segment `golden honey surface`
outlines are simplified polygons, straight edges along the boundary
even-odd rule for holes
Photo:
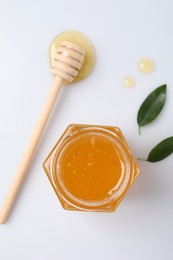
[[[78,137],[67,146],[59,161],[59,165],[57,173],[61,175],[60,178],[63,183],[63,186],[67,189],[70,194],[79,199],[85,201],[101,201],[110,197],[113,193],[119,186],[119,182],[123,174],[124,163],[122,155],[116,147],[114,143],[108,138],[99,134],[93,133],[91,134],[85,134]]]

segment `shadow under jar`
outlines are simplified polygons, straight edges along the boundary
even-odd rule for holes
[[[101,211],[110,212],[114,211],[139,173],[139,168],[125,140],[121,131],[118,127],[108,126],[82,125],[77,125],[73,124],[68,126],[66,130],[46,159],[43,165],[45,171],[64,209],[88,211]]]

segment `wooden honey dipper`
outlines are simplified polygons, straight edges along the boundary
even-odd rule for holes
[[[64,82],[65,81],[72,82],[77,75],[82,66],[84,60],[85,54],[85,50],[81,47],[73,43],[67,41],[63,41],[60,46],[55,52],[52,64],[51,65],[51,71],[55,78],[45,103],[43,107],[42,111],[35,128],[24,154],[14,179],[0,211],[0,224],[4,224],[6,221],[10,213],[19,192],[25,178],[28,169],[42,134],[50,114],[54,105],[59,92]]]

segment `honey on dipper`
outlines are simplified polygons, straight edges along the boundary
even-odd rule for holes
[[[91,62],[95,60],[94,51],[88,39],[83,35],[75,31],[71,32],[65,32],[65,37],[63,40],[64,33],[55,38],[51,45],[50,51],[51,55],[51,71],[54,76],[54,80],[49,92],[34,130],[32,134],[28,144],[25,150],[21,161],[17,170],[16,174],[5,199],[3,204],[0,210],[0,224],[4,224],[6,221],[13,207],[28,171],[29,166],[31,163],[38,144],[40,140],[50,114],[52,110],[62,86],[72,82],[78,77],[78,81],[84,78],[89,75],[93,68],[94,64]],[[81,42],[81,46],[77,44],[79,43]],[[78,35],[77,39],[75,35]],[[74,35],[75,37],[71,37]],[[82,44],[84,47],[83,49]]]

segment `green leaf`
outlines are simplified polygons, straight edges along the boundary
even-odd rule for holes
[[[148,156],[147,161],[152,162],[156,162],[162,160],[168,156],[172,153],[173,153],[173,136],[169,137],[165,139],[155,146],[150,152]]]
[[[166,84],[163,85],[157,88],[149,94],[140,107],[137,116],[137,121],[139,128],[139,135],[140,133],[140,129],[141,127],[150,123],[159,115],[165,103],[166,93]]]

